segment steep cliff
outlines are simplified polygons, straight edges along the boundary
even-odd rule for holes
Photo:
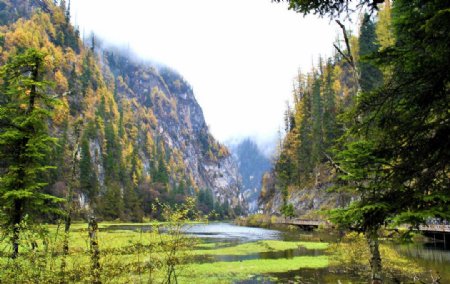
[[[157,121],[155,129],[155,135],[162,140],[171,152],[176,154],[173,162],[183,164],[184,171],[183,175],[188,176],[195,189],[211,189],[218,203],[228,202],[232,208],[239,206],[245,207],[245,203],[240,191],[239,174],[235,163],[227,148],[216,141],[211,135],[204,119],[203,112],[196,100],[191,86],[177,73],[165,67],[159,67],[150,63],[140,64],[126,58],[118,52],[106,51],[104,57],[114,76],[120,82],[117,86],[117,96],[124,100],[135,100],[142,107],[151,109]],[[144,158],[144,163],[150,165],[151,161]]]
[[[331,192],[330,190],[335,184],[335,169],[328,165],[324,164],[318,166],[315,178],[305,183],[301,186],[293,185],[289,186],[287,190],[288,194],[284,195],[274,175],[274,172],[268,172],[263,176],[261,193],[258,200],[259,206],[265,215],[282,215],[284,205],[288,204],[292,204],[294,209],[294,215],[302,218],[315,220],[324,218],[323,211],[344,206],[348,204],[352,197],[351,195],[347,194]]]
[[[148,62],[142,63],[117,50],[107,50],[98,46],[93,36],[87,45],[81,42],[78,31],[70,23],[70,13],[63,0],[56,6],[53,1],[0,0],[0,65],[29,47],[46,52],[45,79],[54,83],[54,87],[48,90],[51,95],[59,97],[61,102],[53,111],[53,118],[49,123],[49,129],[59,141],[59,146],[55,148],[51,160],[56,169],[47,179],[49,185],[47,191],[58,196],[67,196],[69,186],[73,189],[81,211],[93,211],[104,218],[113,219],[140,220],[145,215],[157,215],[150,205],[157,200],[173,204],[183,202],[187,196],[195,196],[202,188],[213,191],[214,200],[218,205],[228,204],[227,215],[234,216],[234,208],[246,208],[245,202],[241,194],[237,168],[227,148],[216,141],[209,132],[200,107],[189,84],[178,74],[168,68]]]

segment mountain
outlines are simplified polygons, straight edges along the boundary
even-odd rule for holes
[[[258,199],[260,194],[262,183],[262,178],[265,172],[269,171],[271,167],[271,162],[260,150],[255,142],[249,138],[247,138],[231,148],[232,151],[237,160],[239,172],[242,178],[242,183],[244,196],[249,205],[249,212],[256,212],[258,209]]]
[[[60,1],[58,5],[49,0],[0,0],[0,62],[3,66],[10,58],[29,48],[34,48],[46,53],[45,80],[53,82],[54,87],[47,92],[59,97],[61,102],[53,111],[53,117],[49,123],[49,131],[59,140],[49,160],[56,169],[46,179],[48,192],[60,197],[68,195],[69,188],[73,188],[79,215],[93,212],[106,219],[116,219],[140,221],[145,215],[159,217],[159,212],[150,205],[156,201],[172,204],[184,202],[188,196],[197,197],[203,191],[211,191],[217,208],[222,208],[222,217],[231,217],[247,208],[240,190],[237,166],[227,148],[212,137],[205,122],[202,110],[196,100],[191,86],[176,72],[169,68],[135,59],[116,49],[105,49],[99,46],[96,37],[92,36],[87,44],[80,41],[78,30],[70,24],[70,13],[65,1]]]

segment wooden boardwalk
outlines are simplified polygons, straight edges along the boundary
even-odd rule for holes
[[[330,226],[332,225],[328,222],[319,220],[308,220],[293,218],[278,218],[275,222],[279,224],[294,225],[302,227],[307,227],[316,228],[320,226],[321,225]],[[419,230],[423,232],[449,233],[450,233],[450,225],[438,224],[430,224],[428,225],[423,225],[419,226]]]
[[[435,232],[446,233],[450,233],[450,225],[436,224],[431,224],[427,225],[423,225],[419,226],[419,230],[425,232]]]
[[[304,227],[318,227],[321,225],[325,225],[329,224],[328,222],[317,220],[308,220],[289,218],[278,218],[275,223],[282,224],[290,225],[294,225]]]

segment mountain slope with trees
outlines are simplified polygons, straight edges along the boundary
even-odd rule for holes
[[[353,2],[370,12],[362,20],[359,39],[349,36],[341,23],[336,21],[344,30],[345,48],[336,43],[337,56],[326,63],[320,62],[318,67],[297,84],[294,109],[287,111],[286,133],[275,169],[273,186],[262,196],[262,203],[270,205],[275,196],[280,196],[279,207],[298,201],[295,197],[306,188],[315,188],[317,192],[333,191],[331,196],[352,197],[343,203],[332,202],[331,206],[313,206],[309,209],[328,209],[328,218],[341,227],[364,233],[369,246],[372,283],[382,283],[382,268],[379,247],[379,230],[384,227],[405,224],[412,226],[426,224],[429,219],[450,220],[449,145],[449,62],[450,54],[449,21],[450,1],[397,0],[392,2],[365,0],[342,2],[305,1],[289,0],[290,8],[304,14],[312,13],[334,18],[340,15],[353,12]],[[314,196],[308,196],[307,200],[314,201]],[[325,181],[323,169],[327,169]],[[340,92],[341,87],[349,91]],[[329,183],[322,188],[323,182]]]
[[[81,216],[94,213],[101,218],[140,221],[145,215],[159,217],[159,211],[152,211],[152,203],[156,201],[172,204],[183,202],[187,196],[197,196],[203,191],[210,191],[217,208],[221,208],[222,217],[230,217],[242,211],[246,206],[239,189],[239,181],[237,168],[227,148],[216,141],[209,132],[200,107],[195,99],[192,88],[180,75],[168,68],[133,59],[125,52],[113,49],[103,49],[93,34],[86,43],[81,42],[78,30],[70,24],[70,9],[64,0],[58,2],[26,0],[1,0],[0,5],[0,64],[4,65],[31,48],[43,54],[42,79],[50,83],[45,89],[48,95],[58,101],[45,120],[49,134],[56,142],[45,157],[49,167],[41,183],[42,192],[51,196],[73,200],[74,210]],[[2,172],[7,173],[9,164],[2,159]],[[0,100],[6,103],[9,99],[2,94]],[[4,148],[1,155],[6,154],[8,150]],[[4,76],[3,83],[8,84]]]

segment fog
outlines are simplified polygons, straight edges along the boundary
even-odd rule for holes
[[[250,137],[256,140],[262,149],[273,149],[282,120],[286,101],[291,99],[293,80],[299,69],[308,70],[320,55],[328,56],[332,54],[332,44],[338,33],[337,25],[326,19],[322,19],[312,16],[304,17],[292,11],[288,11],[286,3],[276,4],[268,0],[234,0],[222,1],[200,0],[126,0],[71,0],[72,20],[86,39],[92,31],[105,42],[127,48],[144,59],[164,64],[178,71],[192,86],[196,97],[204,112],[205,118],[213,135],[222,142],[235,141],[245,137]]]

